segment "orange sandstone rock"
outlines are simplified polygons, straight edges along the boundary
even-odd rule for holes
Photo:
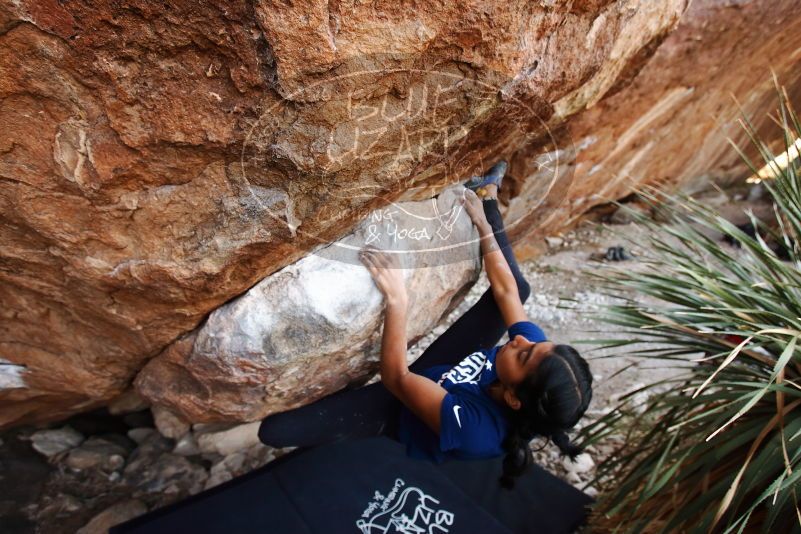
[[[149,360],[189,344],[208,314],[282,268],[349,233],[368,213],[397,201],[422,200],[485,169],[501,156],[511,163],[501,196],[513,240],[565,225],[593,204],[627,192],[633,183],[653,180],[677,182],[693,175],[737,171],[709,117],[729,109],[728,92],[732,90],[751,112],[765,111],[773,100],[766,82],[768,61],[794,88],[799,16],[791,1],[694,2],[676,33],[671,34],[687,5],[685,0],[510,1],[354,3],[305,0],[298,2],[60,2],[24,0],[0,6],[0,345],[0,426],[57,419],[104,404],[126,390]],[[334,382],[316,385],[316,395],[329,391]],[[262,408],[231,417],[253,417]]]

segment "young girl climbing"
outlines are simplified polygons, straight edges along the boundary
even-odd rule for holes
[[[476,303],[428,347],[420,358],[407,367],[405,336],[408,302],[402,274],[393,256],[367,247],[359,255],[385,298],[385,317],[380,368],[382,382],[336,393],[304,407],[266,417],[259,429],[260,441],[275,447],[317,445],[341,439],[384,435],[405,443],[409,456],[441,462],[448,458],[465,459],[489,458],[505,454],[501,484],[512,488],[515,479],[533,460],[528,444],[537,434],[551,439],[563,453],[573,457],[580,451],[565,434],[585,413],[592,395],[592,378],[587,362],[570,346],[551,343],[539,327],[528,320],[523,305],[531,290],[520,271],[505,232],[497,201],[497,192],[507,167],[502,160],[484,176],[467,182],[463,206],[479,231],[481,251],[491,286]],[[510,340],[502,346],[495,346],[507,330]]]

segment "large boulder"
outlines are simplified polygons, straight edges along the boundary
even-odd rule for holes
[[[375,246],[399,255],[410,300],[406,337],[411,344],[424,335],[459,302],[459,298],[478,277],[482,263],[476,249],[478,234],[464,208],[457,203],[465,190],[461,185],[449,188],[432,201],[402,202],[368,215],[354,233],[265,278],[245,294],[214,310],[202,327],[183,338],[150,361],[134,382],[140,393],[155,404],[166,406],[191,422],[250,421],[309,402],[353,383],[362,382],[378,369],[384,299],[356,254],[366,245]]]
[[[57,419],[103,404],[124,392],[150,359],[168,360],[165,350],[186,355],[202,337],[196,329],[213,310],[314,251],[349,234],[367,212],[396,202],[427,199],[503,157],[512,161],[502,198],[512,239],[567,224],[581,212],[646,180],[679,180],[729,163],[711,137],[708,118],[733,90],[748,111],[763,111],[771,102],[761,64],[767,56],[781,78],[797,64],[799,14],[792,0],[695,1],[679,42],[669,36],[689,2],[685,0],[476,1],[445,3],[364,3],[305,0],[294,2],[180,0],[168,3],[17,0],[0,6],[0,253],[0,426]],[[329,380],[319,393],[367,373],[366,367]],[[688,134],[686,143],[672,135],[651,142],[646,134],[664,129]],[[232,359],[223,355],[219,372],[225,377]],[[636,74],[656,61],[653,73],[640,79]],[[237,387],[230,377],[219,379],[226,390]],[[708,157],[695,155],[700,141]],[[650,172],[636,170],[646,161]]]
[[[643,184],[691,190],[706,186],[711,179],[723,184],[745,179],[751,172],[731,145],[733,141],[752,157],[756,156],[739,121],[745,113],[768,141],[783,144],[783,136],[767,115],[779,106],[772,72],[787,89],[792,101],[797,103],[801,97],[801,54],[801,11],[796,0],[718,2],[711,0],[693,0],[676,28],[635,56],[604,98],[570,119],[564,133],[572,139],[573,150],[547,154],[526,164],[524,151],[513,160],[512,172],[523,178],[516,197],[511,200],[506,217],[531,234],[517,244],[523,251],[525,244],[536,245],[541,235],[560,230],[596,205],[624,197]],[[540,207],[546,218],[532,211],[531,199],[543,197],[543,180],[536,180],[536,175],[551,174],[549,167],[557,164],[570,177],[569,186],[546,198]]]

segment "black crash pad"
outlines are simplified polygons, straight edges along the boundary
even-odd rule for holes
[[[336,443],[308,450],[295,451],[257,470],[175,504],[165,507],[112,528],[111,534],[203,533],[316,534],[352,533],[357,534],[476,534],[543,534],[572,532],[583,523],[590,498],[537,466],[521,477],[514,491],[501,489],[497,483],[502,459],[464,462],[453,461],[438,465],[408,458],[402,445],[384,437]]]

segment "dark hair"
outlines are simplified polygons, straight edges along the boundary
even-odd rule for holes
[[[510,410],[510,430],[502,446],[508,452],[503,462],[503,473],[499,481],[503,487],[511,489],[517,476],[521,475],[533,461],[529,443],[535,436],[540,435],[550,439],[566,455],[573,459],[581,452],[581,448],[571,442],[565,431],[574,426],[584,414],[592,397],[592,377],[588,364],[573,347],[566,345],[555,345],[551,353],[541,361],[536,371],[528,376],[516,387],[515,394],[521,402],[520,410]]]

